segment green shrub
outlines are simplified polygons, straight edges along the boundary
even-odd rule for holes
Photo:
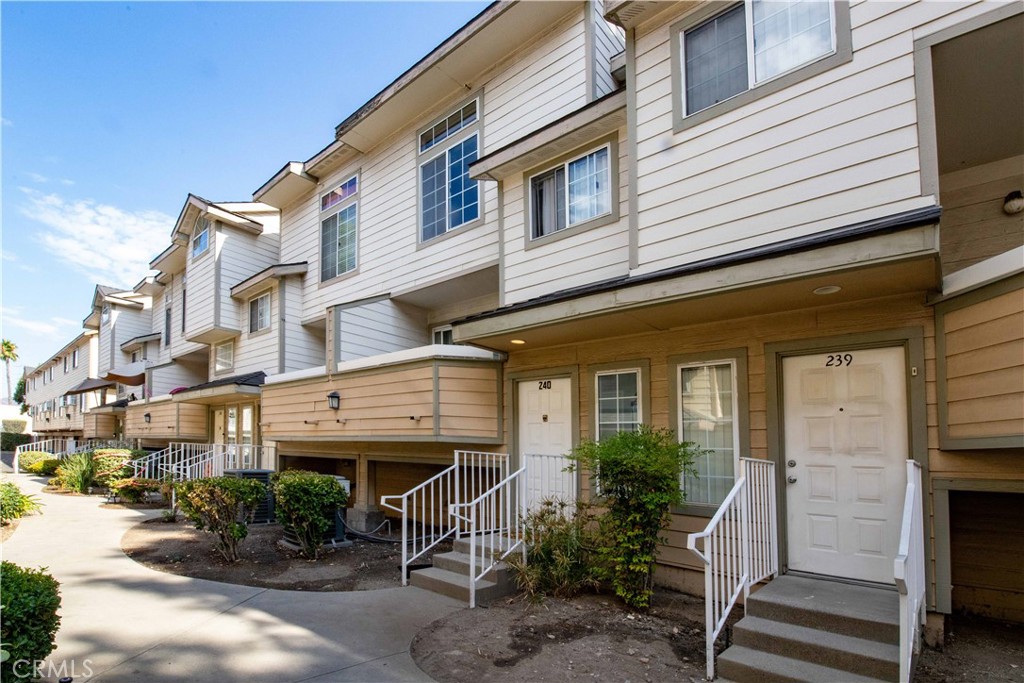
[[[211,532],[217,537],[217,549],[228,562],[238,562],[238,547],[248,532],[248,525],[252,520],[256,508],[266,497],[266,486],[257,480],[227,477],[213,477],[176,483],[177,502],[185,516],[199,529]]]
[[[20,419],[4,419],[0,420],[0,429],[4,433],[23,434],[27,426],[27,420],[18,418]]]
[[[91,453],[79,453],[63,459],[56,472],[61,488],[82,493],[87,493],[89,487],[93,486],[96,475],[96,464]]]
[[[108,449],[93,451],[93,457],[95,468],[94,484],[98,486],[109,486],[111,481],[131,477],[132,469],[129,464],[130,458],[128,451],[112,451]]]
[[[544,500],[537,509],[530,511],[524,519],[524,539],[527,544],[526,557],[519,553],[512,554],[506,559],[517,585],[533,600],[548,595],[563,598],[572,597],[585,590],[596,589],[599,585],[593,557],[598,545],[593,523],[595,518],[589,506],[579,502],[572,511],[564,501]]]
[[[61,463],[61,460],[56,458],[49,458],[39,460],[24,468],[27,472],[38,475],[53,476]]]
[[[102,448],[92,451],[92,455],[96,458],[111,456],[120,456],[126,459],[130,458],[132,453],[132,449],[122,448]]]
[[[660,530],[668,523],[671,506],[682,504],[684,497],[680,484],[683,474],[695,474],[692,463],[698,450],[693,444],[677,442],[673,432],[642,426],[638,431],[618,433],[599,442],[587,441],[574,448],[572,457],[597,478],[608,511],[599,520],[602,540],[598,553],[602,575],[611,580],[615,593],[631,607],[645,610],[651,604],[653,570]]]
[[[0,450],[5,451],[14,451],[17,447],[32,442],[32,437],[28,434],[4,432],[0,434]]]
[[[58,581],[42,570],[26,569],[4,560],[0,565],[0,583],[3,587],[0,597],[0,611],[3,615],[0,637],[7,658],[0,658],[0,680],[29,679],[32,667],[24,664],[16,668],[16,663],[42,661],[55,649],[55,637],[60,624],[60,618],[57,613],[61,603]]]
[[[23,471],[27,471],[27,468],[34,463],[44,459],[53,459],[53,454],[42,451],[24,451],[19,456],[19,468]]]
[[[129,454],[131,459],[134,460],[140,459],[150,455],[150,451],[143,449],[130,449]]]
[[[12,520],[20,518],[28,513],[40,510],[41,505],[34,496],[23,493],[13,482],[0,482],[0,525],[6,525]]]
[[[295,533],[300,542],[302,555],[310,559],[315,559],[319,556],[324,534],[333,523],[335,510],[347,503],[347,492],[333,476],[297,470],[289,470],[272,474],[271,483],[274,494],[275,513],[278,520]]]
[[[120,496],[125,502],[132,503],[140,503],[144,498],[146,493],[159,491],[163,485],[161,481],[155,479],[143,478],[123,478],[121,479],[114,479],[109,482],[109,488]]]

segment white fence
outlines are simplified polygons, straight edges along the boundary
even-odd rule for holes
[[[746,600],[751,585],[778,574],[778,554],[775,476],[774,463],[766,460],[741,458],[741,475],[703,532],[689,535],[688,549],[698,556],[705,565],[706,669],[708,680],[714,679],[714,643],[741,593]],[[697,548],[697,540],[703,540],[703,550]]]
[[[15,450],[13,464],[13,469],[15,473],[19,472],[20,458],[22,453],[33,451],[45,452],[56,456],[65,450],[68,440],[63,438],[51,438],[18,446]]]
[[[921,628],[925,624],[926,612],[925,596],[926,588],[924,545],[922,472],[921,465],[912,460],[907,460],[907,483],[898,554],[894,561],[894,577],[900,597],[900,670],[899,679],[901,683],[909,683],[912,674],[914,657],[920,650]]]

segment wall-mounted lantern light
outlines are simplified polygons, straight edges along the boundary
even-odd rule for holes
[[[1024,198],[1020,189],[1009,193],[1004,199],[1003,210],[1006,215],[1015,215],[1024,211]]]
[[[339,410],[340,406],[340,394],[336,391],[331,391],[327,396],[328,407],[333,410]]]
[[[147,424],[151,423],[151,414],[149,413],[145,413],[143,417],[144,417],[144,420]]]

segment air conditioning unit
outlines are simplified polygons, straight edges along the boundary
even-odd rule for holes
[[[241,469],[224,470],[224,476],[231,477],[249,479],[256,479],[265,485],[267,489],[265,500],[258,505],[253,519],[253,523],[271,523],[276,521],[274,509],[274,499],[270,484],[270,476],[275,471],[271,470]]]

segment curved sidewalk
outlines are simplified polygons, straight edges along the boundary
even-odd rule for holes
[[[238,682],[431,681],[413,662],[408,651],[416,631],[432,621],[463,607],[463,603],[412,587],[358,592],[304,592],[255,588],[187,578],[150,570],[123,555],[119,542],[127,528],[157,513],[99,508],[100,499],[41,493],[42,481],[23,475],[6,475],[26,492],[36,494],[44,505],[43,514],[26,517],[2,549],[3,559],[25,566],[44,567],[61,582],[62,622],[55,649],[42,669],[46,681],[65,675],[100,683],[143,680],[153,682]]]

